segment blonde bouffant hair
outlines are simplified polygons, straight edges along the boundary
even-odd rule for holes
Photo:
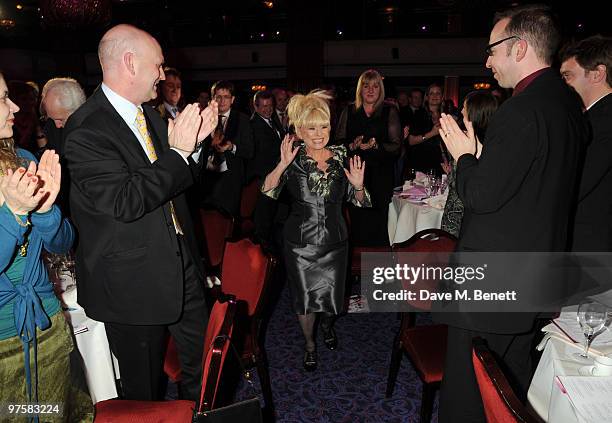
[[[295,125],[295,128],[300,128],[317,125],[330,125],[330,111],[328,102],[332,97],[323,90],[314,90],[306,95],[297,94],[292,97],[287,107],[288,112],[289,124]]]

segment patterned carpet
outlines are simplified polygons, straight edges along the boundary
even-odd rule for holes
[[[284,288],[271,316],[267,331],[266,342],[277,422],[295,423],[320,422],[418,422],[421,391],[421,383],[406,357],[402,361],[393,397],[387,400],[384,396],[392,342],[400,323],[395,314],[377,313],[354,313],[343,316],[335,323],[340,347],[335,351],[329,351],[318,336],[319,367],[314,373],[305,372],[302,367],[303,341],[297,319],[291,310],[288,289]],[[235,397],[239,400],[253,397],[254,392],[247,383],[241,382]],[[437,423],[437,400],[432,421]],[[259,384],[255,371],[254,386],[259,392]]]

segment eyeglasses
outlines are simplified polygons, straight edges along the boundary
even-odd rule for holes
[[[520,40],[520,37],[516,36],[511,36],[500,40],[496,42],[490,44],[485,48],[485,52],[487,56],[491,56],[492,54],[492,48],[502,43],[511,39],[515,39]]]

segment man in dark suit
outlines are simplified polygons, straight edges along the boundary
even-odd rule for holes
[[[612,252],[612,71],[612,39],[599,36],[593,36],[565,48],[561,55],[561,74],[568,85],[575,89],[584,104],[591,131],[591,136],[584,155],[573,229],[573,235],[570,243],[572,251]]]
[[[106,32],[99,44],[98,52],[103,73],[103,82],[91,97],[69,118],[66,128],[65,157],[71,178],[70,200],[72,215],[80,236],[76,264],[79,282],[77,298],[89,317],[104,322],[110,346],[119,363],[123,398],[138,400],[163,400],[162,380],[166,333],[170,331],[177,345],[182,373],[182,381],[179,393],[183,398],[198,400],[201,381],[201,363],[207,316],[202,281],[204,277],[193,232],[192,224],[183,193],[194,182],[198,167],[192,154],[198,145],[217,125],[216,102],[201,113],[197,104],[190,105],[167,127],[159,115],[150,107],[142,104],[156,97],[156,85],[164,79],[162,50],[156,40],[147,33],[129,25],[118,25]]]
[[[256,179],[263,182],[268,173],[272,171],[280,159],[280,146],[285,134],[274,107],[274,97],[270,91],[258,91],[254,97],[255,112],[252,116],[250,121],[255,147],[255,155],[253,160],[249,162],[248,167],[249,180]],[[257,201],[254,214],[255,234],[258,239],[266,244],[272,243],[274,238],[272,232],[274,227],[282,228],[283,217],[287,214],[287,205],[271,199],[264,195],[259,195]]]
[[[254,148],[248,116],[232,108],[235,99],[234,94],[234,85],[228,81],[218,81],[213,85],[211,92],[214,100],[218,103],[219,111],[219,120],[218,126],[213,135],[207,155],[206,169],[202,185],[203,193],[203,202],[208,205],[221,210],[235,217],[239,216],[241,194],[246,178],[246,162],[253,158]]]
[[[586,125],[577,100],[555,71],[549,68],[561,37],[549,9],[541,6],[526,6],[498,14],[489,39],[487,66],[502,87],[514,89],[514,95],[499,108],[488,127],[482,152],[478,159],[472,130],[465,135],[450,115],[442,115],[440,133],[450,152],[457,162],[457,191],[466,209],[457,251],[504,252],[559,252],[565,250],[572,198],[571,189],[576,180],[580,144],[587,138]],[[471,359],[472,338],[482,336],[497,356],[520,397],[525,398],[532,372],[530,357],[538,313],[464,313],[439,316],[441,320],[449,324],[447,355],[440,395],[439,422],[485,422],[485,417]]]
[[[285,134],[278,119],[277,115],[274,111],[274,96],[268,91],[260,91],[255,94],[254,99],[255,112],[250,119],[250,123],[255,151],[254,158],[247,164],[248,174],[248,180],[257,179],[263,180],[268,173],[276,166],[280,157],[280,149],[281,141]]]

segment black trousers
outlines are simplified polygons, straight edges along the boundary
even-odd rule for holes
[[[531,352],[535,331],[517,335],[512,334],[506,335],[477,332],[453,327],[448,327],[447,352],[442,383],[440,391],[438,419],[439,423],[485,423],[486,419],[480,393],[474,371],[472,360],[472,339],[478,336],[486,340],[489,347],[520,400],[525,401],[529,384],[533,375],[532,356]]]
[[[203,283],[200,279],[192,256],[184,240],[179,235],[179,242],[183,258],[184,286],[183,311],[178,321],[168,325],[128,325],[106,322],[105,327],[111,350],[118,360],[121,380],[122,399],[139,400],[161,400],[165,397],[163,368],[167,331],[173,336],[178,352],[181,369],[181,379],[179,395],[182,399],[198,401],[200,392],[202,375],[202,359],[204,339],[208,321],[208,313],[204,297]]]

